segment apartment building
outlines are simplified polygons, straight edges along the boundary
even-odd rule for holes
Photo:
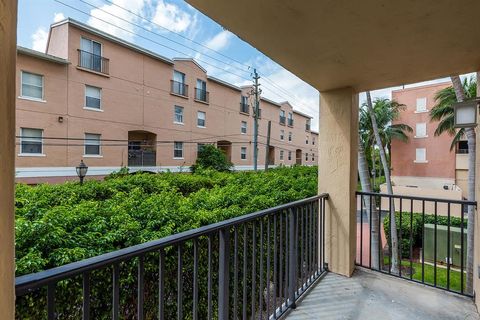
[[[451,143],[453,137],[445,133],[439,136],[433,135],[439,123],[430,119],[429,112],[435,104],[435,93],[451,85],[450,81],[441,83],[396,90],[392,92],[392,98],[398,102],[406,105],[406,109],[401,113],[399,118],[396,122],[409,125],[413,130],[407,143],[396,140],[392,141],[392,180],[395,186],[395,192],[399,194],[440,197],[450,199],[460,199],[467,196],[467,165],[468,149],[466,141],[459,142],[454,150],[450,150]]]
[[[208,75],[205,69],[192,58],[169,59],[74,20],[68,19],[51,25],[45,54],[19,46],[17,60],[17,155],[16,162],[17,180],[26,182],[57,181],[76,176],[75,168],[82,159],[89,167],[89,175],[102,176],[126,166],[133,171],[139,170],[156,172],[167,170],[177,171],[186,170],[195,162],[198,150],[205,144],[214,144],[221,148],[238,170],[247,170],[253,168],[253,141],[254,109],[252,105],[251,87],[238,87]],[[269,165],[317,164],[317,133],[311,130],[311,117],[295,110],[289,102],[275,102],[261,97],[259,120],[258,166],[262,167],[267,159]],[[268,160],[266,156],[267,124],[271,121],[271,135]]]

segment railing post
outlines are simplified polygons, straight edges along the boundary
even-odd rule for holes
[[[296,277],[297,263],[297,242],[295,238],[296,233],[295,228],[297,220],[297,216],[291,207],[289,210],[289,251],[288,255],[289,263],[289,274],[288,285],[289,283],[288,295],[290,302],[289,306],[293,309],[297,308],[296,307],[295,297],[296,283],[297,275]]]
[[[219,259],[218,300],[218,319],[229,319],[229,255],[229,250],[230,234],[228,229],[222,229],[219,233]]]

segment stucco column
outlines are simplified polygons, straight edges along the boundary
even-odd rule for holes
[[[319,158],[319,176],[318,189],[319,193],[329,193],[329,199],[326,206],[326,242],[325,246],[326,260],[331,271],[343,275],[350,276],[354,269],[356,242],[356,215],[355,192],[357,187],[358,123],[358,95],[350,88],[320,92],[320,113],[318,154]]]
[[[15,116],[15,94],[16,44],[17,10],[17,0],[0,0],[0,123],[0,313],[2,319],[14,319],[15,300],[14,289],[14,192]]]

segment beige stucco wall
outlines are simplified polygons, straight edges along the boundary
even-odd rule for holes
[[[14,239],[14,161],[15,105],[15,72],[16,50],[17,10],[17,1],[0,1],[0,115],[0,181],[1,185],[0,190],[0,314],[2,319],[13,320],[15,310],[14,301],[15,297],[14,284],[15,271],[14,258],[15,254]]]
[[[325,192],[329,193],[326,211],[326,259],[329,264],[329,268],[334,272],[348,276],[352,274],[354,267],[356,240],[356,213],[355,192],[357,185],[358,128],[358,96],[349,88],[320,93],[320,113],[319,152],[319,179],[319,186],[318,190],[320,194]]]
[[[69,24],[62,24],[51,29],[47,53],[61,56],[69,60],[70,64],[63,65],[20,54],[17,66],[17,96],[19,92],[21,69],[44,75],[45,85],[45,103],[17,98],[17,135],[22,127],[39,128],[44,130],[44,137],[67,137],[71,139],[83,139],[85,133],[101,134],[102,139],[124,140],[119,142],[102,142],[101,156],[84,156],[83,140],[62,141],[44,140],[44,157],[17,156],[17,168],[37,167],[51,168],[58,167],[74,167],[83,159],[91,167],[118,167],[128,165],[128,152],[127,143],[129,131],[146,131],[156,135],[156,167],[189,166],[195,162],[197,151],[197,143],[217,143],[224,140],[231,143],[231,161],[238,166],[253,166],[253,100],[250,101],[250,115],[240,113],[241,96],[249,93],[251,87],[235,88],[209,78],[203,68],[190,59],[175,59],[170,63],[151,57]],[[263,99],[259,102],[262,114],[259,124],[258,166],[264,167],[268,120],[272,123],[270,144],[273,148],[275,164],[293,165],[296,161],[296,149],[301,151],[302,164],[313,165],[318,161],[316,146],[318,134],[304,129],[308,117],[293,112],[294,127],[279,124],[280,109],[293,113],[292,106],[288,103],[277,104]],[[109,75],[101,75],[78,68],[78,52],[81,36],[100,42],[102,46],[102,55],[109,59]],[[188,98],[170,94],[170,84],[174,70],[185,73],[188,87]],[[85,109],[85,84],[101,88],[101,111]],[[209,94],[209,104],[196,101],[194,97],[197,78],[206,81]],[[184,141],[184,155],[182,159],[173,159],[173,141]],[[174,123],[174,106],[184,107],[184,124]],[[197,126],[197,111],[206,112],[206,125],[203,129]],[[241,121],[247,121],[247,134],[241,134]],[[241,147],[247,147],[247,159],[240,159]],[[280,140],[281,129],[285,130],[284,141]],[[288,141],[288,132],[292,132],[292,141]],[[292,158],[288,161],[288,151],[292,152]],[[60,116],[64,118],[62,124],[57,120]],[[283,149],[283,161],[279,155]]]

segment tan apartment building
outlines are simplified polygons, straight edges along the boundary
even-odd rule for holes
[[[89,167],[89,175],[102,176],[127,166],[133,171],[185,171],[195,162],[198,150],[204,144],[214,144],[223,150],[238,170],[250,170],[253,166],[253,137],[254,115],[250,87],[238,87],[211,76],[194,59],[184,58],[169,59],[71,19],[51,25],[45,53],[19,47],[17,61],[17,121],[16,125],[17,141],[16,174],[19,181],[35,182],[59,180],[76,176],[75,168],[82,159]],[[263,167],[265,162],[267,133],[267,123],[271,120],[271,135],[268,161],[270,165],[315,165],[317,161],[317,147],[318,133],[311,131],[311,117],[295,110],[289,102],[278,103],[261,97],[260,105],[258,166]]]
[[[433,197],[451,199],[461,199],[467,196],[467,168],[468,147],[465,141],[461,141],[452,151],[450,148],[453,137],[445,133],[439,136],[433,135],[439,123],[430,119],[429,111],[435,106],[435,96],[438,91],[452,85],[450,81],[440,83],[420,86],[392,91],[392,99],[406,106],[405,110],[401,112],[400,117],[396,122],[409,125],[414,131],[408,134],[410,140],[406,143],[393,139],[391,156],[392,164],[392,180],[394,184],[394,192],[398,194]],[[417,211],[422,210],[417,207]]]

